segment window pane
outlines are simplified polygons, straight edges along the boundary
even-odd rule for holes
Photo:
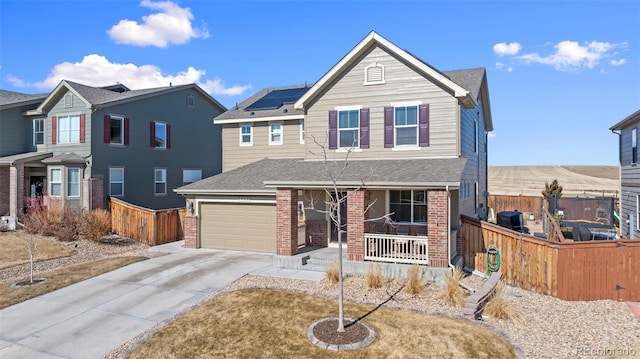
[[[37,145],[44,144],[44,133],[40,132],[41,133],[36,133],[35,138],[35,144]]]
[[[251,132],[251,127],[249,126],[242,126],[242,129],[241,127],[242,134],[250,134]]]
[[[396,128],[396,145],[417,145],[417,127],[408,127],[406,128]]]
[[[396,107],[395,110],[395,124],[396,126],[401,125],[406,125],[406,108],[404,107]]]
[[[417,190],[415,191],[414,192],[414,197],[413,199],[414,203],[419,204],[426,204],[426,191],[422,190]]]
[[[61,170],[59,169],[51,169],[51,175],[50,182],[54,183],[52,182],[60,183],[61,179]]]
[[[414,206],[413,222],[424,223],[428,222],[427,221],[427,206],[425,205],[414,205]]]
[[[417,108],[416,106],[406,107],[406,124],[409,125],[416,125],[417,123]]]
[[[158,148],[166,148],[166,125],[162,123],[155,123],[155,147]]]
[[[242,138],[242,142],[245,143],[250,143],[251,141],[251,136],[249,135],[243,135]]]
[[[122,120],[118,118],[111,118],[110,124],[111,138],[111,143],[122,144]]]
[[[56,184],[52,183],[51,186],[51,195],[54,196],[60,196],[61,194],[61,184],[59,183]]]
[[[200,170],[183,170],[183,182],[184,184],[196,182],[202,179],[202,171]]]
[[[70,168],[68,169],[67,178],[67,195],[70,196],[79,196],[80,181],[80,177],[79,176],[80,172],[78,168]]]
[[[117,195],[123,195],[123,184],[121,183],[111,183],[110,186],[110,195],[116,196]]]
[[[359,111],[357,110],[351,110],[353,111],[349,111],[349,127],[352,128],[358,128],[359,126],[359,120],[358,122],[359,116]]]
[[[359,137],[358,134],[359,130],[341,130],[340,133],[340,141],[339,146],[342,147],[358,147],[359,145],[358,141]]]
[[[165,192],[165,183],[156,183],[155,186],[155,193],[158,194],[164,194]]]
[[[119,182],[123,181],[123,173],[122,169],[117,168],[113,168],[111,169],[110,170],[110,181],[113,182]]]
[[[157,182],[161,182],[165,180],[165,176],[166,172],[163,170],[156,170],[155,173],[155,181]]]

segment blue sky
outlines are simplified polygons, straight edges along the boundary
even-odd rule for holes
[[[41,93],[49,91],[63,79],[99,86],[120,82],[133,89],[196,82],[225,106],[230,107],[265,87],[314,83],[372,30],[442,71],[480,67],[487,69],[494,128],[489,137],[489,165],[617,165],[618,137],[607,129],[640,108],[640,2],[636,1],[208,1],[99,0],[70,1],[0,0],[0,88],[23,93]]]

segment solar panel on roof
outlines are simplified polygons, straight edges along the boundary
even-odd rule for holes
[[[293,103],[299,99],[309,88],[305,87],[303,88],[299,88],[279,90],[275,90],[271,91],[261,98],[249,106],[244,109],[246,110],[257,110],[276,109],[280,107],[285,104]]]

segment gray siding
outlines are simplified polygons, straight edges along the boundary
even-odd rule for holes
[[[36,108],[38,106],[29,106],[27,107],[21,107],[6,109],[0,111],[0,157],[27,152],[36,151],[36,149],[33,145],[32,136],[32,120],[22,115],[22,112]]]
[[[183,169],[202,169],[202,179],[220,173],[222,168],[221,139],[221,126],[213,124],[213,118],[221,112],[194,90],[185,90],[112,107],[94,113],[90,122],[94,129],[91,133],[92,162],[90,166],[92,177],[103,177],[105,205],[109,194],[109,167],[125,167],[125,194],[123,200],[138,205],[155,209],[182,207],[185,202],[183,197],[173,192],[174,189],[183,185]],[[104,118],[105,114],[129,117],[129,146],[104,144]],[[171,126],[171,149],[155,149],[150,146],[150,125],[152,121],[165,122]],[[162,196],[154,196],[154,168],[167,168],[167,194]],[[190,93],[195,98],[195,106],[191,108],[186,106],[186,97]]]
[[[485,123],[482,106],[482,102],[480,98],[477,99],[478,107],[471,109],[461,108],[461,156],[467,158],[466,167],[463,175],[461,187],[468,186],[465,191],[462,187],[460,193],[460,213],[470,216],[475,216],[478,208],[482,207],[486,211],[488,206],[487,199],[488,188],[487,145],[487,139]],[[475,186],[476,181],[478,184],[477,204],[474,194]],[[476,133],[474,125],[477,126],[477,146],[474,145],[476,138]]]
[[[620,166],[626,166],[632,164],[632,130],[636,129],[638,137],[640,134],[640,126],[637,125],[639,124],[635,124],[625,128],[621,131],[620,144]],[[639,136],[636,140],[640,140]]]
[[[328,128],[328,112],[338,106],[360,106],[370,109],[370,148],[352,154],[352,158],[414,158],[418,157],[431,158],[458,156],[458,100],[443,89],[428,80],[424,76],[389,54],[380,47],[375,47],[366,53],[325,91],[307,110],[306,118],[307,136],[305,156],[309,159],[316,159],[310,152],[319,148],[309,139],[313,136],[322,142],[326,139]],[[430,106],[430,146],[417,150],[399,151],[384,147],[384,107],[396,102],[406,102],[408,101],[419,101]],[[365,68],[375,62],[385,67],[385,84],[375,85],[363,85]]]
[[[273,158],[304,158],[305,145],[300,143],[300,120],[291,120],[282,122],[283,140],[283,145],[269,145],[269,122],[253,122],[253,142],[252,146],[240,146],[240,127],[243,124],[232,124],[224,125],[222,132],[223,133],[224,159],[223,171],[228,171],[261,159],[266,157]]]
[[[629,227],[634,233],[634,239],[640,239],[640,230],[638,227],[638,219],[640,210],[637,205],[637,198],[640,193],[640,166],[634,166],[628,165],[621,167],[621,186],[620,207],[621,211],[620,216],[621,222],[620,229],[621,235],[628,238],[630,235]],[[630,219],[630,215],[633,215],[633,223],[626,223]]]
[[[84,157],[91,154],[90,134],[92,128],[90,119],[91,117],[91,110],[87,108],[87,104],[75,95],[73,95],[72,107],[65,107],[64,95],[62,95],[55,104],[48,112],[45,122],[45,151],[52,152],[55,157],[55,155],[67,152],[72,152]],[[53,116],[79,115],[84,113],[86,117],[85,128],[85,143],[52,144],[52,120]],[[90,172],[86,174],[90,177]]]

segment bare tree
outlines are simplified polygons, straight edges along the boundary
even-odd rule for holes
[[[348,148],[342,160],[330,160],[327,151],[326,140],[322,143],[316,140],[315,136],[311,136],[315,145],[319,148],[319,152],[309,151],[313,155],[323,158],[324,171],[323,175],[331,182],[331,188],[325,188],[326,199],[325,202],[325,209],[320,209],[315,206],[316,198],[309,198],[311,204],[308,208],[315,211],[328,214],[337,231],[338,249],[339,278],[338,283],[339,292],[338,296],[339,308],[338,332],[344,332],[344,302],[343,279],[343,263],[342,259],[343,245],[343,236],[346,232],[346,223],[342,223],[342,204],[347,202],[350,197],[364,187],[367,179],[371,177],[375,170],[371,169],[367,175],[360,178],[360,185],[345,192],[341,190],[339,183],[348,167],[350,163],[349,158],[355,146]],[[364,220],[369,221],[382,219],[389,220],[390,214],[386,214],[380,217]],[[368,212],[375,202],[375,201],[365,208],[364,213]]]
[[[34,268],[34,263],[35,255],[39,240],[39,236],[31,234],[26,234],[25,232],[25,236],[21,238],[24,243],[29,255],[30,267],[30,283],[33,284],[34,282],[33,276]]]

